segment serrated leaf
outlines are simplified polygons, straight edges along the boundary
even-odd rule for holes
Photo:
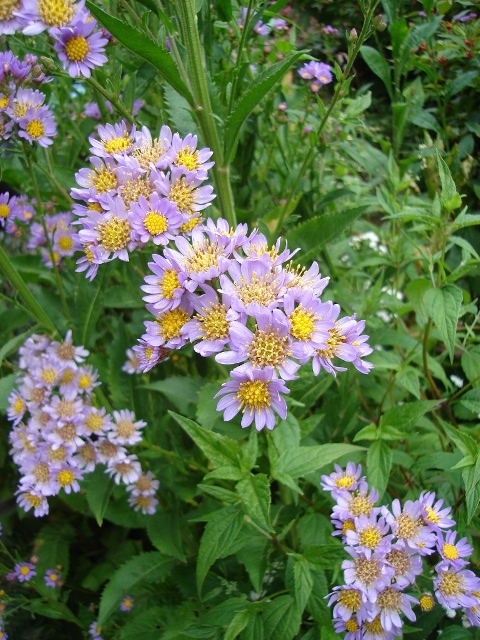
[[[451,362],[453,362],[457,324],[463,300],[463,295],[461,289],[454,285],[447,285],[441,288],[431,288],[425,294],[424,298],[428,311],[429,315],[439,332],[442,340],[445,344],[447,348]]]
[[[436,153],[439,171],[441,187],[440,201],[442,206],[449,212],[458,207],[461,206],[461,199],[457,191],[457,189],[448,166],[441,155],[437,148]],[[459,202],[456,206],[452,206],[453,204]]]
[[[114,487],[114,483],[113,479],[106,475],[104,466],[99,464],[84,482],[84,486],[86,493],[87,502],[99,526],[102,526],[105,513]]]
[[[360,52],[364,60],[374,74],[381,79],[385,86],[390,97],[393,98],[391,78],[391,69],[387,61],[378,50],[364,44],[360,49]]]
[[[446,100],[448,100],[459,92],[466,87],[473,84],[478,77],[478,73],[475,69],[458,75],[449,82],[447,86]]]
[[[470,350],[462,354],[461,362],[462,368],[468,380],[472,385],[474,387],[480,387],[480,346],[477,345]]]
[[[293,568],[295,589],[295,597],[300,613],[303,613],[313,588],[313,577],[309,563],[303,556],[297,556],[295,559],[295,563]]]
[[[272,527],[270,519],[270,506],[271,502],[270,485],[267,476],[263,474],[250,475],[236,484],[236,491],[241,498],[245,513],[250,517],[252,521],[265,531],[271,531]]]
[[[311,219],[289,230],[286,236],[289,246],[298,247],[302,249],[299,259],[303,262],[314,259],[321,249],[338,237],[340,234],[367,210],[367,205],[340,212],[330,213],[326,213]]]
[[[58,602],[51,599],[45,600],[38,598],[27,600],[21,605],[25,610],[48,617],[53,619],[64,620],[71,622],[77,625],[78,627],[83,628],[83,624],[63,602]]]
[[[217,468],[226,465],[239,467],[240,449],[239,443],[223,435],[208,431],[199,425],[194,421],[169,411],[170,414],[174,419],[186,432],[202,451],[205,455]]]
[[[353,438],[353,442],[357,442],[363,440],[368,440],[370,441],[378,439],[378,427],[373,423],[366,426],[359,431]]]
[[[318,569],[325,569],[334,570],[338,568],[341,563],[345,558],[345,554],[343,546],[339,544],[320,544],[316,545],[309,545],[304,548],[302,554],[304,558]]]
[[[238,637],[241,632],[247,626],[249,619],[250,615],[249,610],[246,609],[236,612],[233,618],[225,631],[224,640],[233,640]]]
[[[406,403],[392,407],[383,414],[380,421],[380,427],[387,426],[391,426],[395,427],[402,432],[407,432],[413,429],[416,425],[419,419],[426,413],[438,405],[439,401],[432,400],[430,401],[424,401],[423,400]]]
[[[283,451],[280,455],[274,467],[274,475],[276,472],[289,475],[293,478],[298,478],[314,472],[330,464],[339,458],[346,455],[359,452],[364,451],[363,447],[348,444],[338,443],[327,444],[314,446],[303,446],[291,451]]]
[[[143,582],[151,583],[160,582],[165,578],[170,570],[175,565],[175,561],[159,552],[153,551],[142,553],[133,557],[118,569],[111,578],[103,591],[100,603],[98,618],[98,625],[102,627],[112,614],[112,613],[118,610],[122,598],[128,593],[132,593],[137,586]]]
[[[295,62],[306,52],[303,51],[297,51],[287,56],[282,60],[267,68],[255,78],[254,82],[250,86],[235,102],[235,106],[226,121],[225,126],[225,164],[230,163],[233,157],[239,133],[242,125],[255,108],[284,75]]]
[[[246,546],[236,552],[236,558],[244,565],[246,569],[253,587],[256,593],[261,593],[263,581],[267,565],[268,552],[267,543],[267,539],[263,536],[252,538]]]
[[[160,551],[168,556],[174,557],[183,562],[187,560],[183,549],[180,523],[178,515],[175,511],[171,512],[159,511],[148,518],[147,530],[148,535],[153,545]]]
[[[467,391],[459,400],[460,404],[476,414],[480,414],[480,389],[478,388]]]
[[[299,630],[301,619],[301,615],[298,606],[293,598],[288,595],[282,595],[267,603],[264,609],[264,613],[263,618],[264,622],[265,640],[293,640]]]
[[[165,611],[160,607],[154,607],[136,614],[135,618],[124,623],[120,631],[120,640],[145,640],[158,640],[160,630],[164,628]]]
[[[479,446],[477,442],[473,437],[459,429],[456,429],[443,420],[439,420],[442,426],[447,435],[461,451],[464,456],[471,456],[473,460],[479,455]]]
[[[386,489],[388,482],[392,465],[393,455],[392,451],[386,443],[378,439],[370,445],[367,455],[367,474],[369,485],[377,490],[381,499]]]
[[[204,480],[213,479],[217,479],[232,480],[237,481],[243,479],[243,472],[239,468],[232,465],[224,465],[218,467],[204,476]]]
[[[465,493],[467,510],[467,525],[473,518],[480,502],[480,484],[479,480],[480,472],[480,456],[477,456],[475,463],[471,465],[462,472],[462,477],[465,485],[466,495]]]
[[[242,541],[240,534],[244,526],[244,518],[242,510],[236,506],[230,506],[214,512],[207,523],[199,546],[196,575],[198,592],[201,593],[202,586],[206,576],[210,568],[217,559],[225,557],[234,553],[238,550],[239,545]]]
[[[188,376],[172,376],[162,380],[156,381],[141,387],[151,391],[157,391],[165,395],[180,411],[185,412],[188,405],[192,404],[196,404],[198,394],[203,384],[202,380],[198,377]]]
[[[182,79],[173,58],[166,48],[155,42],[143,33],[130,25],[117,18],[110,15],[98,7],[92,1],[87,0],[87,5],[94,17],[128,49],[146,60],[156,67],[162,77],[181,95],[188,100],[192,106],[194,103],[193,97]]]

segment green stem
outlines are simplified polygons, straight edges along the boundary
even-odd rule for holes
[[[110,101],[112,105],[128,122],[133,124],[134,120],[132,116],[112,93],[108,91],[98,82],[92,77],[84,79],[88,83],[105,98]]]
[[[248,27],[253,8],[254,0],[249,0],[243,26],[237,54],[236,65],[233,71],[233,76],[228,108],[228,114],[230,114],[233,108],[233,103],[236,97],[237,83],[242,60],[242,56],[247,34]]]
[[[224,159],[215,121],[213,115],[201,46],[197,25],[197,19],[194,9],[194,3],[189,0],[177,0],[176,6],[184,44],[187,52],[188,63],[195,102],[193,106],[195,116],[199,124],[205,143],[213,151],[215,162],[212,171],[216,188],[219,208],[222,216],[226,218],[231,226],[236,226],[236,219],[233,196],[230,181],[230,171],[228,166],[224,166]]]
[[[23,299],[28,310],[33,319],[34,319],[50,331],[59,335],[60,333],[53,322],[35,298],[26,285],[23,279],[11,262],[8,256],[0,244],[0,269],[17,290],[20,295]]]

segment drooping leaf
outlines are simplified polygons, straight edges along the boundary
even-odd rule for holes
[[[424,298],[430,317],[437,328],[444,343],[447,348],[451,362],[453,362],[457,324],[463,299],[462,289],[454,285],[447,285],[441,288],[431,288],[425,294]]]
[[[458,192],[450,170],[437,148],[436,152],[441,186],[440,202],[447,212],[449,212],[461,206],[461,198]]]
[[[380,78],[384,84],[391,99],[393,98],[390,66],[387,61],[378,50],[364,44],[360,49],[360,52],[364,60],[374,74]]]
[[[299,630],[301,619],[301,613],[295,600],[290,595],[282,595],[267,603],[265,607],[263,616],[265,633],[265,640],[278,640],[280,637],[283,640],[293,640]]]
[[[325,466],[329,465],[340,457],[365,450],[358,446],[340,443],[327,444],[314,446],[301,446],[296,449],[282,452],[275,464],[273,470],[274,476],[277,472],[287,474],[294,478],[298,478],[314,472]]]
[[[98,465],[91,474],[89,474],[84,482],[84,486],[86,493],[87,502],[99,526],[102,526],[105,513],[114,487],[114,483],[113,479],[107,476],[103,465]]]
[[[271,501],[270,484],[265,474],[249,474],[248,476],[237,483],[236,490],[239,496],[241,497],[245,512],[253,522],[266,531],[272,531],[270,519],[270,505]]]
[[[295,563],[293,568],[295,588],[295,597],[300,613],[303,613],[313,588],[313,578],[311,568],[309,562],[302,556],[295,557]]]
[[[367,455],[367,474],[369,485],[378,490],[380,500],[386,489],[388,482],[392,465],[393,455],[392,451],[388,445],[382,440],[375,440],[369,447]]]

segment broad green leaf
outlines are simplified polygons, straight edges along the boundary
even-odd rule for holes
[[[427,291],[431,289],[431,283],[428,279],[419,278],[409,282],[406,288],[407,297],[411,304],[416,317],[417,322],[422,326],[426,324],[428,320],[428,310],[424,298]]]
[[[265,635],[264,632],[264,628],[262,612],[260,609],[256,609],[252,614],[249,619],[248,623],[246,627],[243,631],[241,636],[242,640],[264,640]]]
[[[449,167],[443,159],[437,148],[436,151],[441,186],[440,203],[448,213],[461,206],[461,198],[458,192],[450,171]]]
[[[87,502],[99,526],[102,526],[104,517],[114,486],[114,481],[105,472],[105,467],[99,464],[91,474],[89,474],[84,482],[84,486],[86,493]]]
[[[162,77],[181,95],[188,100],[190,104],[194,104],[193,98],[189,90],[182,79],[173,58],[167,50],[165,46],[162,46],[137,29],[117,18],[110,15],[98,7],[92,1],[87,0],[87,6],[95,18],[127,48],[149,62],[156,67]]]
[[[418,371],[412,367],[407,367],[398,372],[396,378],[396,382],[405,389],[413,395],[418,399],[422,398],[421,397],[420,386],[420,379]]]
[[[241,632],[247,626],[249,619],[250,615],[249,610],[246,609],[236,612],[233,618],[225,631],[224,640],[233,640],[238,637]]]
[[[359,115],[365,111],[371,106],[372,100],[372,96],[371,91],[369,91],[350,102],[345,110],[345,115],[348,117],[353,118]]]
[[[235,102],[235,106],[226,121],[225,126],[225,164],[230,163],[234,155],[236,144],[240,131],[241,127],[247,118],[267,94],[278,82],[290,68],[305,52],[303,51],[296,51],[286,57],[282,60],[267,68],[255,78],[254,82],[250,86]]]
[[[380,78],[384,84],[391,99],[393,98],[391,78],[391,68],[387,61],[379,51],[369,46],[364,45],[360,48],[360,52],[364,60],[374,74]]]
[[[198,487],[201,492],[211,496],[217,500],[226,504],[236,504],[240,502],[240,499],[237,493],[229,489],[215,485],[209,485],[200,483]]]
[[[236,481],[241,480],[244,476],[243,472],[237,467],[232,465],[224,465],[218,467],[204,476],[204,480],[213,479],[233,480]]]
[[[480,414],[480,388],[476,388],[468,391],[459,399],[460,404],[476,414]]]
[[[368,209],[367,205],[340,212],[330,213],[326,213],[315,217],[289,230],[286,236],[289,246],[299,247],[303,250],[298,256],[301,262],[310,261],[316,257],[321,249],[327,245],[335,239],[348,227]]]
[[[49,618],[70,621],[82,629],[84,625],[81,622],[68,607],[66,604],[54,600],[50,598],[49,599],[33,598],[35,599],[26,600],[22,606],[24,609],[33,613],[39,614]]]
[[[104,625],[111,615],[118,610],[121,601],[125,594],[130,594],[134,591],[135,587],[143,582],[150,583],[157,583],[162,581],[166,577],[170,570],[174,566],[175,561],[161,553],[156,551],[142,553],[133,557],[118,569],[116,570],[103,591],[100,603],[98,618],[98,626]]]
[[[244,565],[246,569],[255,592],[260,593],[262,590],[263,581],[267,565],[268,550],[267,545],[269,542],[265,536],[259,536],[251,539],[248,544],[236,552],[236,558]]]
[[[474,387],[480,387],[480,346],[475,346],[469,351],[464,352],[462,355],[461,362],[462,368],[468,380],[472,385]]]
[[[441,21],[441,17],[438,16],[422,24],[418,25],[413,28],[405,39],[402,44],[400,57],[396,61],[396,75],[397,73],[399,78],[403,73],[408,62],[412,55],[411,50],[417,47],[434,34],[437,30]]]
[[[394,58],[397,58],[399,56],[402,45],[409,32],[408,25],[405,19],[401,18],[396,20],[390,25],[389,29],[391,37],[392,43],[392,53]]]
[[[441,288],[431,288],[425,294],[424,299],[430,317],[437,328],[449,354],[450,361],[453,362],[457,324],[463,300],[462,290],[458,287],[454,285],[447,285]]]
[[[265,640],[293,640],[298,632],[301,620],[301,614],[295,601],[290,595],[282,595],[267,603],[264,609],[264,613],[263,620],[264,620]]]
[[[313,577],[309,562],[303,556],[295,556],[295,563],[293,568],[295,589],[295,597],[300,613],[303,613],[313,588]]]
[[[395,427],[402,432],[409,432],[415,427],[419,419],[426,413],[439,404],[439,401],[432,400],[428,401],[421,400],[394,406],[387,410],[382,416],[380,422],[380,427],[391,426]]]
[[[345,551],[341,544],[322,544],[310,545],[304,548],[302,554],[305,559],[317,569],[322,569],[334,570],[338,568],[341,563],[345,558]]]
[[[120,640],[158,640],[160,630],[165,628],[165,611],[160,607],[153,607],[136,614],[134,618],[123,623],[120,632]]]
[[[384,441],[376,440],[370,446],[367,455],[367,474],[369,485],[377,490],[381,499],[386,489],[388,482],[392,465],[393,454],[389,446]]]
[[[244,518],[242,510],[236,506],[230,506],[213,513],[206,525],[199,547],[196,575],[198,592],[201,593],[202,586],[206,576],[210,568],[217,559],[222,558],[235,553],[238,549],[246,541],[240,535],[244,526]]]
[[[233,616],[239,611],[246,609],[248,606],[248,601],[238,597],[231,597],[210,608],[201,618],[202,625],[210,627],[217,626],[227,626],[231,621]]]
[[[245,513],[250,517],[252,521],[265,531],[271,531],[272,527],[270,519],[270,507],[271,501],[270,484],[266,475],[262,474],[249,474],[249,476],[237,483],[236,490],[238,494],[241,498]]]
[[[8,399],[15,386],[18,376],[15,372],[0,379],[0,411],[6,412],[8,405]]]
[[[241,453],[242,457],[242,467],[247,470],[251,470],[255,465],[257,460],[258,452],[258,438],[257,431],[253,428],[250,432],[248,439],[245,445],[243,445]]]
[[[187,560],[183,548],[180,522],[177,511],[169,511],[159,510],[148,518],[147,532],[151,542],[157,549],[168,556],[174,557],[183,562]]]
[[[156,381],[142,387],[152,391],[157,391],[165,395],[181,412],[187,413],[187,407],[192,404],[196,405],[199,392],[203,384],[202,378],[190,376],[171,376],[171,377]]]
[[[443,420],[439,420],[442,426],[447,435],[461,451],[464,456],[471,456],[473,460],[479,455],[479,446],[477,442],[473,437],[459,429],[456,429],[448,423]]]
[[[4,359],[13,353],[17,352],[20,346],[34,333],[38,330],[38,324],[36,326],[21,334],[14,337],[1,346],[0,351],[0,366]]]
[[[215,467],[220,467],[225,465],[232,466],[239,466],[240,450],[239,444],[235,441],[223,435],[208,431],[200,426],[194,421],[169,411],[170,414],[175,420],[186,432],[202,451]]]
[[[478,77],[478,73],[475,69],[458,75],[449,82],[447,86],[446,99],[448,100],[468,86],[473,86],[474,82]]]
[[[341,457],[354,453],[358,453],[365,450],[363,448],[354,445],[339,443],[328,444],[313,446],[302,446],[292,450],[282,452],[279,457],[274,467],[274,476],[276,472],[287,474],[294,478],[298,478],[319,470],[319,469],[329,465]]]
[[[467,523],[469,523],[473,518],[480,502],[480,484],[479,480],[480,476],[480,455],[478,455],[474,464],[466,468],[462,473],[463,480],[465,485],[466,495],[467,517]]]
[[[366,440],[371,441],[378,439],[379,435],[378,431],[378,427],[373,423],[371,423],[363,428],[358,432],[354,435],[353,442],[357,442],[362,440]]]

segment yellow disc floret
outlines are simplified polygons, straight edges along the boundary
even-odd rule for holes
[[[118,251],[126,248],[130,240],[131,229],[130,224],[127,219],[114,216],[112,216],[109,220],[100,222],[97,227],[99,234],[99,241],[104,247],[106,251]]]
[[[75,11],[73,4],[73,0],[38,0],[37,8],[41,20],[49,27],[62,27],[67,25],[73,18]]]
[[[144,225],[147,231],[153,236],[161,235],[163,233],[168,229],[168,223],[167,218],[163,215],[155,211],[149,211],[146,216],[144,220]]]
[[[89,52],[89,46],[87,41],[85,37],[80,36],[76,36],[68,40],[65,45],[65,53],[69,59],[73,62],[80,62],[84,60],[87,56]]]
[[[188,171],[193,171],[199,168],[200,164],[198,160],[198,151],[192,151],[189,146],[186,146],[178,152],[176,157],[174,161],[174,166],[185,166]]]
[[[262,409],[269,408],[271,404],[270,399],[270,394],[268,386],[268,382],[260,380],[241,382],[240,384],[236,396],[243,406],[243,411],[248,410],[252,412],[257,409]]]
[[[3,0],[0,4],[0,21],[8,20],[13,18],[13,11],[17,10],[20,6],[21,0]]]
[[[158,317],[156,321],[159,325],[158,334],[162,336],[167,341],[180,336],[180,331],[189,318],[189,315],[183,310],[177,307],[176,309],[170,310]]]
[[[32,139],[38,139],[42,137],[45,133],[45,129],[43,123],[38,119],[34,119],[28,122],[26,126],[26,130],[29,135]]]

